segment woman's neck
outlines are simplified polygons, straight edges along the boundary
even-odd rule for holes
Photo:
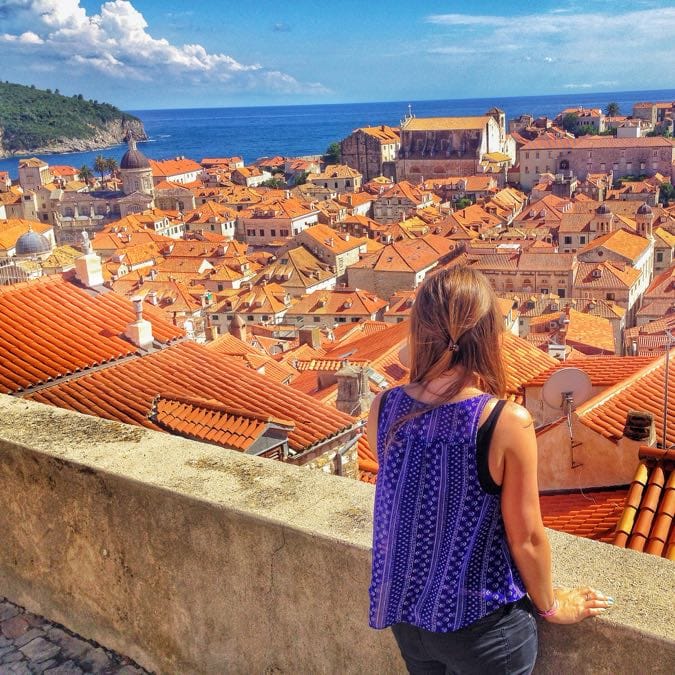
[[[428,403],[436,403],[439,397],[445,398],[445,394],[451,390],[456,389],[448,400],[458,399],[459,400],[483,393],[483,391],[480,387],[478,377],[472,376],[462,383],[463,374],[452,370],[450,370],[445,373],[431,380],[409,383],[406,387],[406,391],[411,394],[415,398]]]

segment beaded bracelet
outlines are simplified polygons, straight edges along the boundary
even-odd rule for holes
[[[548,610],[544,611],[539,610],[535,606],[535,610],[538,616],[545,618],[555,615],[559,608],[558,598],[554,596],[554,600],[552,606]]]

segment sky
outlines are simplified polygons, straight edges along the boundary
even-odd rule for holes
[[[563,93],[573,91],[601,92],[675,88],[675,2],[597,0],[524,3],[479,1],[389,1],[254,0],[248,3],[231,0],[109,0],[0,0],[0,78],[106,101],[127,109],[202,107],[496,97]]]

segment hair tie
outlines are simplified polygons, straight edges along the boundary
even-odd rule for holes
[[[456,343],[451,339],[449,339],[447,349],[451,352],[458,352],[459,350],[459,345]]]

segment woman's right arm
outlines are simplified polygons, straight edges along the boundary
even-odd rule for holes
[[[497,445],[498,456],[502,458],[503,473],[501,497],[501,509],[510,550],[531,599],[538,611],[545,612],[558,603],[558,610],[545,618],[554,623],[574,623],[588,617],[602,613],[613,603],[612,599],[591,588],[561,589],[554,590],[552,582],[550,547],[541,516],[537,478],[537,447],[533,424],[528,411],[520,405],[508,404],[500,416],[491,446]]]

